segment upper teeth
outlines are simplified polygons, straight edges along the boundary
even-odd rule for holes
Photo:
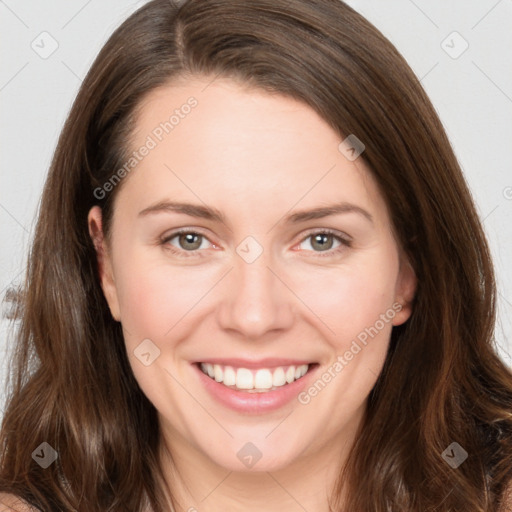
[[[297,366],[277,367],[273,369],[262,368],[255,370],[250,370],[246,368],[237,368],[217,364],[201,363],[200,367],[203,372],[218,382],[228,386],[232,386],[238,389],[245,390],[268,390],[274,387],[279,387],[298,379],[307,373],[309,366],[308,364]]]

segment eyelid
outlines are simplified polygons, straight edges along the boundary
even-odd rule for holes
[[[351,241],[354,239],[347,234],[343,232],[329,228],[312,228],[306,231],[306,234],[302,236],[301,242],[308,238],[310,236],[316,234],[327,234],[332,235],[347,243],[353,242]]]

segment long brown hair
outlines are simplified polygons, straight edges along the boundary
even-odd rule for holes
[[[362,157],[373,172],[388,205],[395,231],[417,275],[418,286],[410,320],[393,329],[385,366],[370,396],[363,424],[333,494],[331,509],[362,512],[497,511],[512,475],[512,373],[497,354],[493,336],[495,317],[495,284],[488,246],[465,180],[438,117],[415,75],[393,45],[368,21],[339,0],[190,0],[178,4],[167,0],[153,0],[136,12],[116,30],[99,54],[82,85],[62,131],[46,182],[18,313],[19,320],[9,394],[1,432],[0,491],[12,493],[44,511],[142,511],[149,504],[155,512],[166,509],[162,478],[158,462],[159,430],[156,411],[137,384],[127,358],[120,324],[112,319],[99,283],[95,251],[87,230],[87,213],[96,203],[103,209],[104,227],[108,234],[115,198],[123,183],[101,198],[96,193],[126,161],[141,99],[156,87],[187,76],[224,76],[269,92],[278,92],[307,103],[342,137],[354,134],[366,145]],[[30,454],[45,441],[59,453],[56,462],[42,470]],[[468,458],[456,468],[450,466],[442,453],[455,442],[467,452]],[[343,488],[346,492],[346,503],[338,502]]]

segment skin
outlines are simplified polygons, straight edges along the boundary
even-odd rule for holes
[[[100,207],[91,208],[88,219],[90,233],[97,249],[101,283],[113,317],[122,323],[127,351],[135,377],[158,412],[162,429],[161,460],[170,489],[178,496],[183,510],[218,511],[328,511],[328,493],[354,440],[370,392],[384,363],[392,327],[408,320],[417,279],[395,240],[386,204],[362,158],[350,161],[337,149],[342,139],[308,106],[290,98],[248,88],[226,79],[210,80],[199,78],[154,89],[142,102],[133,140],[133,150],[141,146],[155,127],[192,95],[199,103],[138,165],[124,180],[115,202],[110,240],[103,237]],[[190,363],[212,357],[262,358],[267,357],[299,358],[319,363],[318,376],[330,368],[339,356],[345,354],[357,336],[396,304],[402,308],[307,405],[295,400],[276,411],[259,415],[238,413],[216,402],[205,390]],[[139,216],[140,211],[167,199],[218,208],[226,218],[225,223],[168,211]],[[285,221],[285,215],[343,201],[361,207],[373,220],[353,211],[293,224]],[[160,356],[147,367],[133,355],[137,346],[148,337],[160,349]],[[162,244],[161,239],[181,227],[205,235],[199,248],[187,252],[187,241],[178,236]],[[236,247],[249,235],[258,241],[263,253],[250,264],[237,254]],[[248,440],[257,446],[263,456],[252,469],[245,467],[236,455]],[[337,231],[321,249],[311,234],[327,229]],[[341,243],[335,236],[350,237],[350,247]]]

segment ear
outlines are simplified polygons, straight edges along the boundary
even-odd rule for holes
[[[408,259],[403,255],[401,255],[399,273],[396,286],[395,295],[395,300],[393,308],[397,312],[393,319],[392,324],[397,326],[406,322],[412,314],[412,304],[417,288],[417,278],[413,268]]]
[[[119,305],[113,272],[111,257],[108,250],[107,244],[104,237],[102,225],[102,212],[100,206],[95,206],[89,211],[88,218],[88,224],[89,234],[93,242],[96,251],[100,283],[105,297],[109,306],[112,316],[116,321],[120,321],[120,316]]]

